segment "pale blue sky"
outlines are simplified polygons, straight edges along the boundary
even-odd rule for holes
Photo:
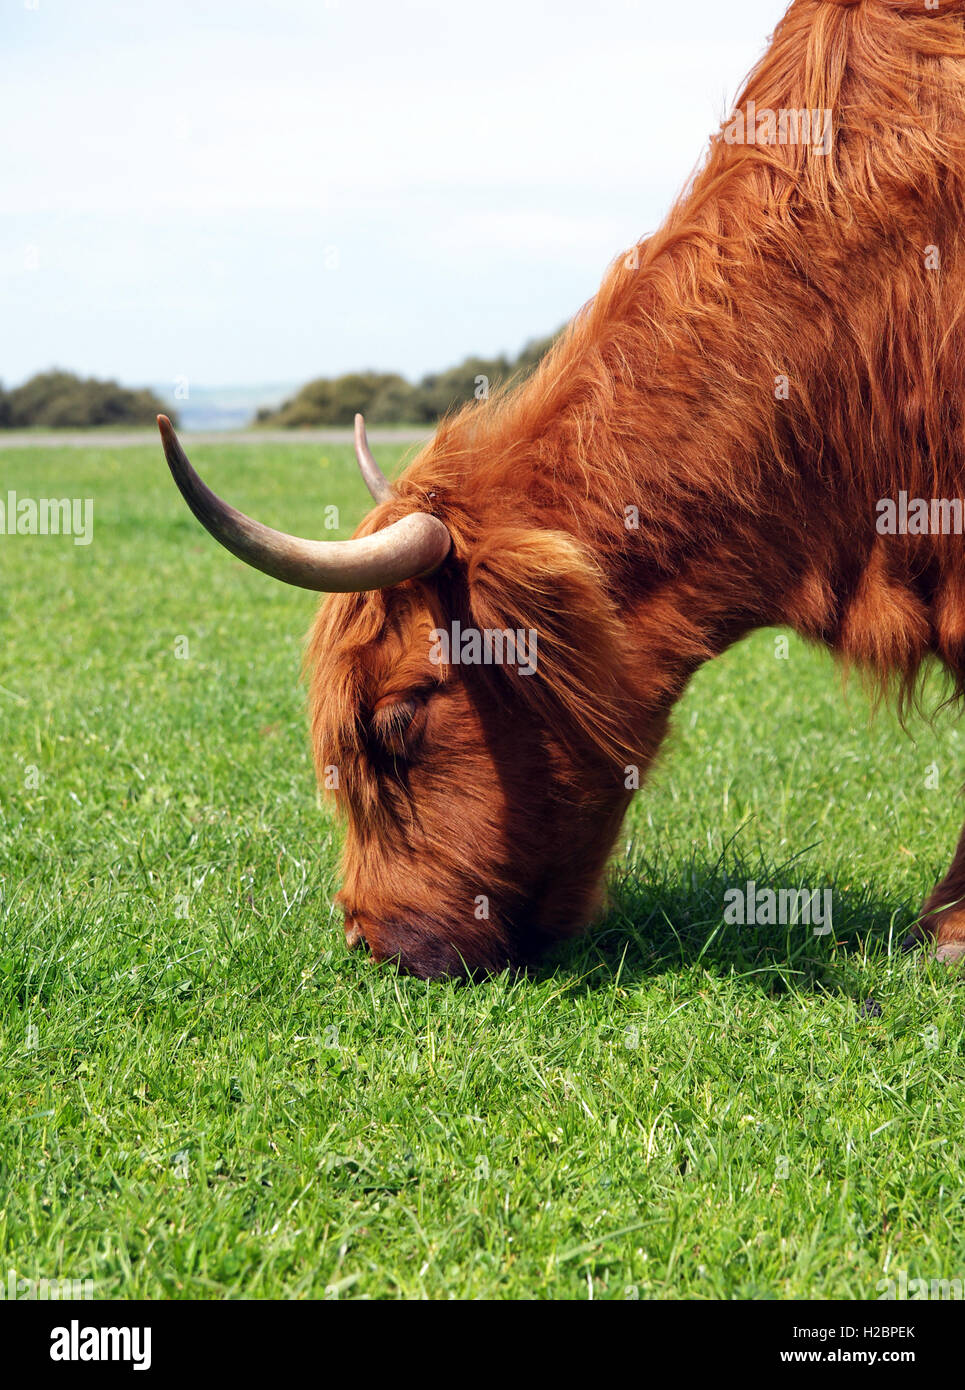
[[[0,0],[0,379],[9,385],[53,364],[134,384],[187,378],[197,386],[292,381],[369,366],[415,376],[477,353],[511,352],[565,322],[594,292],[611,257],[659,224],[786,6],[785,0],[583,0],[491,0],[479,5],[454,0],[186,0]]]

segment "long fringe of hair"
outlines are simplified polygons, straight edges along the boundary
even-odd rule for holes
[[[532,699],[549,691],[578,731],[608,756],[626,755],[634,741],[617,730],[676,697],[697,664],[755,626],[782,623],[829,645],[909,703],[925,656],[937,654],[965,689],[965,573],[961,537],[878,537],[875,504],[902,491],[925,497],[957,497],[965,477],[965,269],[961,234],[965,199],[965,0],[943,0],[932,10],[921,0],[795,0],[739,96],[736,109],[831,111],[833,139],[824,154],[809,143],[728,143],[722,129],[660,230],[617,258],[597,293],[527,383],[450,417],[399,482],[399,500],[372,514],[369,530],[414,506],[434,510],[449,526],[471,603],[484,593],[488,617],[516,626],[509,595],[558,643],[552,679],[528,688]],[[323,621],[312,647],[317,660],[334,644],[372,639],[380,598],[343,602]],[[552,557],[526,536],[559,537],[568,582],[553,594]]]

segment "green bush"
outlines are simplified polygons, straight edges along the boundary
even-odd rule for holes
[[[418,387],[414,386],[399,375],[387,379],[372,399],[364,412],[366,418],[374,424],[397,423],[420,423],[425,417],[424,408]]]
[[[149,389],[134,390],[123,387],[116,382],[81,377],[65,371],[53,370],[36,375],[19,387],[6,392],[0,387],[0,428],[84,428],[109,425],[153,425],[157,414],[165,411],[176,421],[174,413]]]
[[[555,340],[554,336],[529,342],[516,359],[469,357],[457,366],[438,373],[429,373],[414,385],[398,374],[352,373],[336,378],[318,378],[307,383],[296,395],[276,409],[259,410],[255,423],[277,427],[350,426],[357,412],[363,413],[371,424],[402,423],[431,424],[467,402],[484,398],[502,382],[524,378],[534,369]]]

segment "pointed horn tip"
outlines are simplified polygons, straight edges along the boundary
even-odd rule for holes
[[[227,549],[242,561],[284,582],[315,591],[357,593],[389,587],[415,577],[427,577],[442,564],[452,545],[447,527],[432,514],[413,512],[372,535],[343,542],[315,542],[273,531],[236,511],[211,492],[191,467],[168,417],[160,413],[157,418],[167,462],[178,488],[197,520]],[[391,496],[391,488],[366,448],[360,452],[359,465],[377,502]]]
[[[364,480],[375,502],[379,504],[393,496],[392,486],[386,478],[373,456],[368,444],[364,418],[360,412],[355,414],[355,449],[357,461]]]

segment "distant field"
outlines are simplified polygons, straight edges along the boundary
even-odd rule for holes
[[[64,448],[111,449],[134,447],[153,448],[158,432],[152,427],[119,426],[100,429],[61,429],[54,431],[40,427],[28,430],[0,430],[0,450],[38,448],[54,453]],[[182,440],[219,446],[230,445],[263,446],[274,444],[352,444],[353,429],[346,427],[319,427],[293,430],[258,428],[203,430],[181,426],[178,431]],[[433,433],[428,426],[375,426],[366,431],[370,442],[404,446],[425,441]]]
[[[102,440],[86,448],[9,448],[0,453],[0,501],[7,495],[94,497],[94,543],[0,535],[0,1275],[94,1280],[96,1297],[874,1297],[883,1274],[933,1279],[965,1276],[963,997],[955,976],[892,953],[921,897],[947,863],[961,822],[965,742],[948,713],[903,737],[887,712],[872,721],[857,683],[845,694],[832,662],[791,636],[787,661],[775,657],[775,633],[760,633],[701,674],[678,711],[672,743],[629,819],[615,867],[611,916],[531,979],[465,988],[406,980],[346,953],[332,907],[340,832],[316,799],[299,682],[300,651],[316,600],[242,567],[203,534],[177,496],[156,446],[120,449]],[[216,490],[272,526],[348,536],[368,505],[347,447],[300,442],[200,446],[194,458]],[[761,886],[833,889],[833,931],[724,924],[723,890],[752,878]],[[321,532],[325,506],[340,506],[341,531]]]

